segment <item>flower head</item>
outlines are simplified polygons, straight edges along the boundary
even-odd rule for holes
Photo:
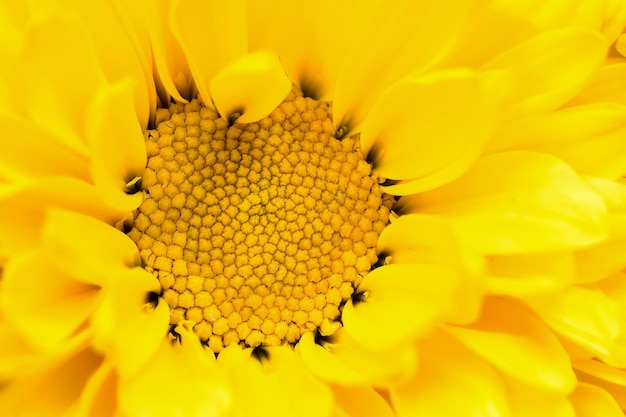
[[[289,3],[274,0],[229,2],[190,0],[85,3],[61,1],[1,5],[4,66],[0,69],[1,116],[5,122],[0,163],[0,409],[27,415],[125,416],[364,415],[554,416],[621,415],[625,399],[624,198],[626,108],[623,45],[626,5],[622,0],[529,2],[460,0],[451,8],[438,1]]]

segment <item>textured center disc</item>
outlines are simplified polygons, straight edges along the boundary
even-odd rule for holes
[[[357,148],[359,140],[334,138],[330,103],[305,98],[294,90],[272,114],[256,123],[228,125],[228,121],[196,101],[186,104],[176,104],[157,113],[158,128],[147,133],[148,164],[142,178],[143,202],[136,212],[133,227],[129,235],[137,244],[146,269],[159,277],[164,297],[171,310],[171,325],[186,320],[194,322],[197,335],[216,353],[232,343],[253,347],[296,343],[304,333],[318,331],[324,335],[330,334],[339,326],[340,308],[377,259],[376,246],[378,236],[387,223],[392,199],[383,193]]]

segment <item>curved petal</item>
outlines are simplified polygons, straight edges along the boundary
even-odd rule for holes
[[[92,171],[95,185],[101,190],[101,195],[109,205],[123,211],[130,211],[135,209],[141,204],[142,198],[139,185],[135,181],[142,175],[147,163],[147,156],[143,133],[133,106],[132,84],[129,79],[99,90],[92,102],[88,115],[88,141],[92,154]]]
[[[228,385],[224,377],[216,367],[213,355],[204,351],[197,336],[190,330],[180,324],[175,330],[180,337],[180,341],[167,339],[164,335],[149,363],[128,376],[121,375],[117,392],[120,409],[125,416],[132,417],[152,416],[157,417],[188,416],[218,416],[225,415],[231,405],[231,397]]]
[[[110,224],[115,222],[122,218],[123,214],[119,211],[110,208],[103,202],[95,187],[82,181],[69,177],[47,177],[39,181],[15,188],[0,196],[0,239],[1,245],[0,252],[9,255],[32,247],[40,243],[40,234],[44,223],[46,211],[49,207],[57,207],[86,214]]]
[[[476,159],[488,137],[495,127],[495,116],[500,97],[495,94],[485,94],[485,79],[496,74],[480,74],[460,69],[436,72],[419,78],[413,77],[406,78],[395,84],[381,96],[363,124],[360,138],[363,155],[373,164],[373,169],[379,176],[396,180],[407,180],[426,177],[434,174],[459,160]]]
[[[51,175],[65,175],[75,177],[89,182],[90,178],[88,156],[77,151],[66,145],[63,140],[59,140],[48,132],[39,128],[26,120],[11,116],[0,116],[0,121],[3,130],[2,151],[0,155],[0,163],[4,171],[8,167],[12,167],[21,175],[36,177]]]
[[[613,103],[596,103],[587,105],[567,108],[554,112],[538,114],[514,120],[506,124],[490,141],[488,153],[510,150],[526,150],[552,154],[563,160],[580,174],[618,179],[626,174],[626,144],[623,139],[626,135],[626,106]],[[623,91],[626,92],[626,83]]]
[[[81,214],[52,208],[48,213],[43,232],[42,240],[45,248],[57,262],[58,267],[78,280],[88,283],[104,286],[108,281],[106,272],[112,267],[135,267],[141,264],[137,247],[133,241],[117,229],[95,218]],[[85,245],[84,236],[89,236],[89,245]]]
[[[599,242],[607,237],[606,210],[601,198],[568,166],[552,156],[526,152],[506,152],[482,157],[463,177],[438,189],[400,199],[396,207],[401,213],[416,212],[446,216],[463,243],[485,254],[509,254],[557,251],[590,245]]]
[[[598,69],[587,82],[581,92],[566,104],[569,106],[577,106],[600,102],[613,102],[626,105],[626,94],[623,93],[626,91],[626,62],[612,65],[605,65]]]
[[[507,417],[512,415],[508,407],[506,392],[499,375],[491,366],[451,337],[441,331],[419,343],[420,354],[424,359],[419,371],[411,381],[396,388],[390,390],[392,401],[400,416],[470,416],[483,417],[496,416]]]
[[[531,295],[554,293],[565,289],[575,282],[577,270],[573,254],[569,252],[548,252],[550,253],[489,256],[487,261],[488,271],[487,288],[490,293],[520,297]]]
[[[575,391],[570,397],[576,412],[576,417],[593,417],[597,416],[616,417],[623,417],[623,412],[612,396],[604,390],[596,386],[584,383],[579,383]]]
[[[156,107],[156,97],[149,52],[145,50],[126,28],[123,19],[122,8],[110,1],[84,2],[80,0],[65,0],[60,7],[76,16],[87,30],[99,62],[99,66],[105,77],[112,84],[128,78],[133,78],[133,87],[130,92],[131,101],[134,105],[134,111],[141,127],[145,129],[148,125],[150,114],[154,114]],[[139,26],[139,22],[135,21],[135,26]]]
[[[94,346],[99,350],[106,353],[114,362],[120,376],[128,376],[139,370],[152,356],[166,336],[170,315],[169,307],[164,300],[160,299],[154,307],[147,298],[149,292],[160,293],[160,288],[157,278],[141,268],[109,268],[110,281],[103,289],[102,302],[92,318],[92,326],[94,330]]]
[[[194,84],[190,69],[182,49],[176,40],[169,22],[169,16],[171,0],[141,0],[138,7],[142,16],[146,23],[146,27],[149,34],[150,42],[157,78],[163,85],[165,92],[158,92],[163,105],[168,105],[170,96],[178,103],[186,102],[192,98]]]
[[[429,264],[444,265],[456,270],[461,277],[455,295],[454,309],[447,318],[448,322],[459,324],[472,322],[478,317],[485,287],[484,272],[485,265],[482,258],[462,247],[450,224],[444,219],[438,217],[418,214],[402,215],[385,228],[380,234],[377,245],[380,256],[390,257],[392,264]]]
[[[447,314],[453,309],[454,294],[460,281],[460,276],[454,269],[444,265],[428,264],[390,264],[378,268],[370,272],[358,287],[357,293],[363,293],[366,300],[357,304],[350,300],[344,307],[342,314],[344,329],[359,343],[372,350],[382,350],[426,334]]]
[[[117,417],[117,393],[118,377],[113,368],[112,363],[105,361],[94,373],[87,382],[84,390],[80,396],[80,398],[76,413],[76,417]]]
[[[604,354],[608,353],[616,338],[620,329],[620,309],[618,304],[609,298],[598,289],[586,288],[575,286],[554,294],[538,297],[528,297],[524,300],[536,313],[543,320],[558,333],[591,351],[597,354]]]
[[[365,416],[388,417],[394,417],[395,413],[387,401],[371,387],[333,385],[332,388],[338,415],[338,417],[361,417]]]
[[[241,0],[232,1],[172,0],[169,18],[169,23],[174,36],[178,41],[186,57],[201,99],[206,106],[211,106],[209,85],[214,75],[227,65],[247,52],[247,42],[246,9],[245,2]]]
[[[96,371],[102,362],[102,358],[89,349],[84,349],[63,361],[26,377],[14,380],[0,392],[0,408],[6,415],[21,416],[63,416],[68,415],[80,397],[88,378]]]
[[[301,358],[289,347],[280,346],[264,348],[264,352],[260,359],[251,356],[251,349],[242,350],[239,346],[233,344],[220,352],[218,359],[218,366],[233,376],[233,415],[239,417],[249,416],[254,414],[269,415],[280,417],[288,417],[296,415],[309,417],[330,416],[332,409],[332,394],[328,386],[314,377],[306,367]]]
[[[278,58],[269,52],[259,51],[242,57],[227,65],[210,80],[210,91],[211,97],[219,113],[224,117],[230,118],[234,114],[241,114],[233,121],[239,123],[249,123],[257,121],[270,114],[285,98],[291,89],[292,83],[286,75]]]
[[[453,9],[436,0],[423,0],[416,2],[381,2],[363,11],[366,20],[352,45],[347,49],[344,64],[339,71],[333,99],[333,119],[336,125],[349,132],[358,127],[367,115],[376,99],[390,86],[403,77],[412,72],[419,73],[432,66],[441,59],[458,37],[465,22],[471,19],[473,8],[472,1],[457,1]]]
[[[574,97],[577,92],[581,90],[585,82],[601,64],[606,54],[606,40],[599,34],[590,30],[578,29],[562,29],[541,34],[503,53],[483,66],[482,70],[506,69],[513,73],[517,81],[517,94],[514,100],[516,104],[514,111],[520,114],[529,114],[556,109]]]
[[[569,357],[556,338],[544,324],[530,313],[508,301],[492,297],[486,300],[481,318],[474,324],[465,328],[446,326],[447,330],[466,346],[505,373],[527,384],[547,390],[568,393],[574,388],[576,379],[571,369]]]
[[[417,353],[412,344],[404,344],[380,351],[371,351],[358,344],[344,331],[339,330],[332,336],[330,341],[320,344],[315,343],[313,334],[309,333],[303,335],[295,349],[312,373],[322,380],[341,385],[357,385],[370,384],[374,386],[387,386],[400,383],[413,375],[417,366]]]
[[[96,308],[99,288],[72,279],[61,271],[40,251],[31,251],[11,259],[6,266],[2,279],[2,291],[0,291],[0,307],[5,318],[19,330],[23,337],[34,346],[47,349],[65,342],[83,324]]]
[[[69,147],[82,154],[87,154],[84,141],[87,125],[82,110],[105,80],[96,58],[93,46],[83,28],[69,18],[58,16],[52,16],[45,20],[34,24],[30,30],[22,61],[20,65],[22,79],[20,83],[22,90],[20,96],[25,98],[24,109],[36,124],[49,130]]]

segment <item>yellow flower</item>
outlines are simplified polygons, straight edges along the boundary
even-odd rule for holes
[[[0,408],[6,415],[49,416],[439,416],[620,416],[626,405],[626,324],[624,216],[626,209],[626,61],[623,55],[626,4],[623,0],[475,1],[328,2],[159,0],[135,2],[44,0],[0,6],[2,152],[0,158]]]

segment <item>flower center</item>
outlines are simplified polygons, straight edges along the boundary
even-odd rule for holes
[[[334,139],[330,103],[305,98],[297,91],[292,91],[282,104],[267,117],[255,123],[229,125],[228,121],[196,100],[188,104],[175,104],[157,113],[158,129],[147,132],[146,143],[149,160],[142,178],[143,202],[136,212],[130,236],[137,244],[146,269],[158,277],[163,291],[162,296],[171,308],[171,325],[186,320],[195,322],[194,331],[216,354],[232,342],[252,347],[294,344],[304,333],[318,331],[323,335],[332,334],[338,326],[341,307],[377,259],[376,245],[379,234],[387,224],[392,198],[382,193],[368,163],[362,158],[355,138]]]

